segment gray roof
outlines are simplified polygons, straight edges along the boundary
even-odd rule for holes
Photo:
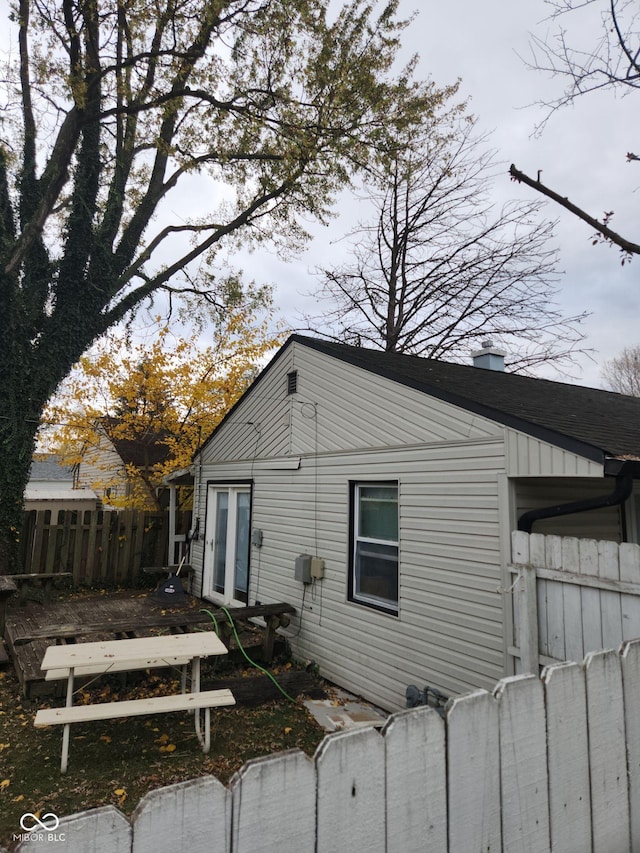
[[[59,457],[54,455],[41,455],[39,454],[32,459],[30,474],[30,481],[63,482],[73,481],[73,468],[70,466],[65,466],[61,465]]]
[[[640,459],[640,398],[586,387],[413,356],[355,347],[294,334],[288,340],[280,352],[295,342],[360,368],[410,387],[594,459],[600,459],[604,456]]]

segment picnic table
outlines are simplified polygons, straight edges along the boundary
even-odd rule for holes
[[[64,725],[61,763],[61,772],[66,773],[68,762],[70,725],[74,723],[183,710],[194,710],[196,735],[205,753],[210,749],[210,708],[236,704],[230,689],[200,692],[200,662],[203,657],[226,654],[228,650],[214,632],[195,632],[185,634],[48,646],[41,665],[47,679],[67,679],[66,704],[63,708],[42,709],[37,712],[34,723],[36,727],[59,724]],[[152,667],[182,667],[183,673],[181,693],[142,699],[73,706],[75,676],[145,669]],[[191,691],[186,693],[186,667],[191,666]],[[200,725],[200,709],[205,711],[204,736]]]

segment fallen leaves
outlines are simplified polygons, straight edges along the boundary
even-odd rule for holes
[[[19,684],[11,672],[0,683],[0,705],[7,713],[0,717],[0,744],[11,744],[0,752],[0,781],[7,779],[0,792],[0,848],[7,843],[25,811],[70,815],[104,805],[116,806],[123,814],[129,814],[149,790],[205,775],[214,775],[225,785],[248,759],[297,746],[311,755],[324,734],[302,709],[280,702],[269,703],[257,708],[235,707],[232,714],[222,711],[213,714],[211,753],[203,755],[194,732],[193,718],[186,714],[167,716],[138,717],[101,723],[82,724],[72,729],[72,743],[69,773],[61,775],[59,771],[61,733],[58,727],[33,730],[33,705],[25,715]],[[111,699],[175,692],[174,678],[145,678],[123,687],[118,676],[106,681],[111,687]],[[92,703],[102,701],[106,683],[96,683],[88,687]],[[38,706],[60,703],[40,699]]]
[[[0,791],[2,791],[6,789],[10,784],[10,779],[5,779],[1,781],[0,782]]]
[[[176,745],[170,742],[170,738],[168,734],[164,733],[158,738],[154,741],[160,745],[159,750],[164,753],[173,753],[176,749]]]

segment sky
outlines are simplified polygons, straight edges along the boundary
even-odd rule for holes
[[[504,177],[493,185],[497,204],[509,198],[540,201],[541,197],[531,189],[512,182],[507,173],[510,162],[533,177],[542,169],[541,181],[600,218],[605,210],[616,211],[611,226],[630,239],[640,239],[639,213],[640,163],[627,163],[626,152],[638,149],[638,112],[631,100],[615,96],[611,91],[587,96],[551,115],[541,136],[534,132],[548,111],[534,104],[561,96],[564,81],[527,67],[532,32],[541,37],[558,29],[549,19],[550,7],[542,0],[509,3],[504,0],[451,0],[447,3],[424,0],[403,39],[404,55],[419,54],[418,77],[430,77],[440,86],[462,79],[462,90],[479,122],[479,129],[492,133],[490,144],[504,163]],[[591,246],[592,229],[550,202],[545,216],[559,220],[556,230],[561,272],[558,301],[568,313],[591,312],[583,327],[588,337],[583,345],[594,350],[592,356],[582,355],[568,381],[605,388],[601,375],[602,362],[618,355],[623,347],[640,343],[640,257],[621,267],[619,251],[606,245]],[[355,223],[348,198],[342,198],[339,209],[346,211],[327,228],[315,227],[309,249],[299,258],[282,261],[263,250],[240,260],[247,275],[275,283],[278,306],[287,318],[310,306],[309,295],[318,285],[311,271],[330,257],[338,261],[347,248],[339,238]],[[599,10],[608,4],[599,2],[583,12],[565,16],[564,23],[579,44],[587,45],[596,40]],[[402,16],[415,12],[417,0],[400,0]],[[558,376],[542,369],[541,375]]]
[[[615,211],[612,227],[630,239],[640,240],[638,197],[640,190],[640,162],[627,163],[626,152],[638,150],[640,114],[632,98],[616,97],[612,90],[589,95],[552,114],[540,136],[534,131],[549,112],[535,103],[552,100],[562,94],[564,81],[527,67],[532,33],[540,37],[556,32],[557,25],[548,19],[552,8],[543,0],[448,0],[400,0],[400,17],[418,13],[403,36],[402,60],[418,54],[417,76],[443,86],[461,78],[461,95],[468,99],[480,132],[491,132],[490,142],[505,166],[492,187],[497,206],[508,199],[539,201],[542,197],[529,188],[511,181],[507,172],[510,162],[533,177],[542,169],[542,181],[600,219],[604,211]],[[637,326],[640,315],[640,257],[621,267],[619,251],[606,245],[592,246],[593,230],[562,209],[549,202],[545,216],[558,220],[556,234],[559,256],[558,303],[567,315],[591,312],[583,327],[592,356],[581,355],[568,381],[604,388],[601,372],[603,363],[619,354],[623,347],[640,344],[640,331]],[[311,243],[301,256],[283,259],[264,247],[232,259],[248,278],[275,286],[275,302],[284,321],[294,328],[301,312],[314,313],[313,292],[319,288],[312,271],[323,264],[345,260],[348,245],[341,239],[363,215],[346,192],[339,200],[339,214],[328,227],[313,226]],[[593,0],[578,12],[565,17],[564,23],[575,43],[590,47],[598,36],[600,11],[608,6],[607,0]],[[189,188],[194,204],[205,202],[200,185]],[[7,0],[0,0],[1,19],[7,15]],[[541,367],[539,374],[557,378],[553,371]],[[6,34],[0,31],[0,46],[6,48]]]

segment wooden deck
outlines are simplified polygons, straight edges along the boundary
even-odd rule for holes
[[[62,601],[39,603],[30,601],[22,605],[9,606],[6,614],[5,641],[25,696],[34,697],[51,693],[56,685],[45,681],[40,665],[47,647],[55,643],[66,643],[148,636],[154,633],[179,633],[209,626],[213,630],[213,621],[203,608],[212,612],[222,627],[226,627],[227,616],[210,603],[188,595],[182,606],[170,608],[147,592],[139,594],[116,593],[104,595],[75,597]],[[268,656],[273,646],[273,635],[278,623],[296,608],[287,604],[272,604],[252,607],[230,609],[234,620],[260,616],[266,617],[269,627],[265,634],[263,646]]]

